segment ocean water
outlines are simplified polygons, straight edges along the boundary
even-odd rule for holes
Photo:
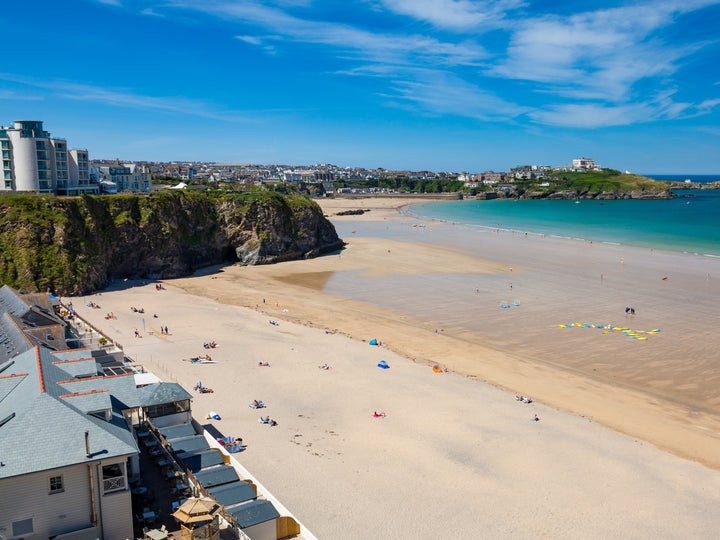
[[[504,229],[563,237],[720,257],[720,190],[677,190],[677,199],[643,200],[488,200],[469,200],[421,204],[410,207],[410,213],[422,218],[442,220],[480,227]]]

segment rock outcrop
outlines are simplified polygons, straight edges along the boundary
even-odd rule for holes
[[[224,262],[237,262],[250,265],[313,257],[325,252],[341,248],[343,244],[332,225],[314,202],[302,197],[289,197],[270,192],[239,194],[174,191],[144,196],[123,195],[109,196],[57,197],[28,195],[0,196],[0,282],[22,289],[45,291],[49,289],[58,294],[81,294],[104,287],[114,278],[169,278],[190,275],[195,269]]]

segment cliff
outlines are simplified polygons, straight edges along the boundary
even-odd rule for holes
[[[0,282],[22,289],[45,291],[49,289],[58,294],[81,294],[104,287],[114,278],[170,278],[188,275],[198,268],[224,262],[237,262],[250,265],[313,257],[343,246],[333,226],[314,202],[302,197],[286,197],[270,192],[239,194],[169,191],[146,196],[121,195],[109,196],[58,197],[29,195],[9,195],[0,197]]]

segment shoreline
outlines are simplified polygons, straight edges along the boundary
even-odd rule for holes
[[[476,223],[454,222],[452,220],[443,218],[435,218],[411,211],[409,208],[421,204],[442,202],[435,200],[409,203],[405,205],[403,213],[409,217],[422,221],[426,221],[430,220],[435,223],[447,223],[475,229],[509,232],[515,234],[525,234],[543,237],[563,239],[590,243],[594,242],[612,245],[625,246],[629,248],[651,250],[655,250],[660,252],[675,253],[693,256],[713,258],[720,258],[720,252],[716,253],[708,253],[701,251],[690,251],[673,247],[673,245],[662,244],[623,242],[619,242],[615,240],[604,239],[594,239],[582,237],[569,236],[554,232],[551,233],[519,228],[485,225]]]

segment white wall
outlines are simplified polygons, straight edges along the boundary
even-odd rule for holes
[[[91,504],[89,467],[87,464],[0,480],[0,535],[8,540],[12,539],[12,522],[32,518],[34,535],[24,535],[23,539],[38,538],[46,538],[92,527],[93,514]],[[104,539],[121,540],[133,538],[131,495],[130,489],[102,495],[102,464],[94,463],[93,468],[98,525],[98,531],[102,530]],[[64,492],[50,494],[49,478],[62,475]],[[119,460],[103,462],[108,465]]]
[[[15,181],[16,191],[37,191],[39,188],[39,181],[37,161],[36,142],[36,138],[22,138],[19,131],[14,131],[8,130],[7,132],[11,143],[13,154]],[[49,148],[50,146],[49,141],[44,139]]]
[[[62,469],[0,480],[0,535],[7,539],[12,538],[12,522],[33,517],[33,529],[37,538],[45,538],[79,529],[90,527],[92,516],[89,486],[89,473],[87,465],[79,465]],[[64,492],[50,494],[49,477],[63,476]]]
[[[277,540],[276,520],[273,519],[244,529],[243,532],[252,540]]]

